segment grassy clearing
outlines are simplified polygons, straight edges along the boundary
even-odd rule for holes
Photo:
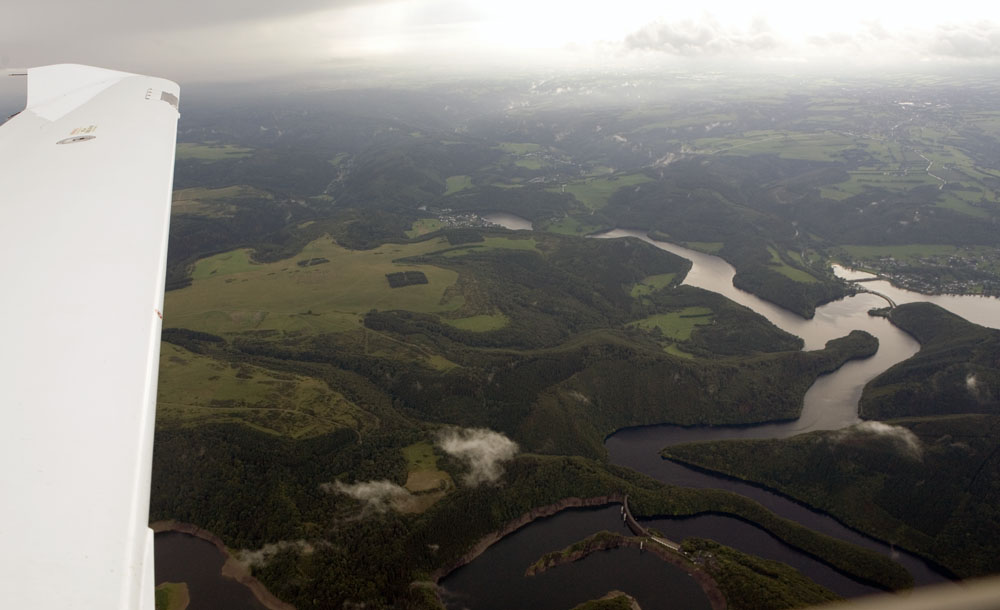
[[[497,314],[495,315],[478,315],[469,317],[454,319],[443,319],[443,321],[454,327],[464,330],[476,332],[483,332],[495,330],[505,327],[509,324],[509,320],[504,314]]]
[[[539,229],[547,232],[566,235],[583,235],[606,228],[606,225],[594,224],[589,224],[576,217],[570,216],[565,216],[557,221],[545,221],[537,225]]]
[[[461,247],[447,251],[443,256],[450,257],[464,256],[473,252],[495,249],[531,250],[538,251],[537,244],[534,238],[494,237],[486,237],[484,241],[471,244],[466,247]]]
[[[430,442],[424,441],[402,448],[402,453],[407,462],[408,475],[405,486],[414,496],[401,503],[396,508],[402,512],[413,513],[421,513],[447,494],[448,491],[454,488],[454,483],[449,474],[437,468],[437,457]]]
[[[516,142],[501,142],[498,146],[500,149],[508,153],[520,155],[539,151],[543,148],[539,145],[534,143]]]
[[[704,307],[687,307],[680,311],[650,316],[641,320],[630,323],[646,330],[658,329],[666,337],[680,341],[685,341],[689,339],[692,332],[697,326],[711,324],[713,317],[713,311]]]
[[[927,174],[922,169],[909,171],[905,173],[898,171],[863,170],[849,172],[850,177],[847,181],[821,187],[821,196],[825,198],[839,200],[858,195],[869,189],[878,188],[896,192],[904,192],[917,187],[928,185],[937,186],[940,182]]]
[[[161,348],[157,406],[158,422],[186,425],[237,421],[268,433],[299,438],[317,435],[339,428],[349,428],[364,431],[376,425],[376,419],[316,378],[274,372],[263,368],[249,365],[232,366],[210,357],[193,353],[171,343],[163,343]]]
[[[471,177],[466,175],[458,175],[454,176],[450,176],[446,178],[446,190],[444,195],[450,195],[473,186],[473,182]]]
[[[710,254],[716,254],[723,248],[724,244],[723,242],[681,242],[682,245],[693,250]]]
[[[683,351],[680,347],[675,344],[671,343],[664,347],[664,351],[669,354],[679,357],[687,359],[694,359],[695,356],[687,352]]]
[[[797,282],[806,283],[818,283],[818,280],[810,274],[802,270],[791,266],[784,262],[780,256],[774,248],[768,246],[768,250],[771,256],[770,268]]]
[[[410,230],[406,231],[406,235],[412,238],[427,234],[445,227],[444,223],[436,219],[421,219],[414,222]]]
[[[936,207],[947,209],[978,218],[988,219],[992,216],[987,209],[972,205],[962,198],[952,193],[945,193],[936,203]]]
[[[173,191],[171,213],[219,218],[230,217],[237,211],[237,206],[229,200],[240,198],[272,199],[270,193],[248,186],[239,185],[214,189],[197,187]]]
[[[630,292],[632,297],[637,298],[646,295],[668,286],[674,281],[677,274],[672,273],[647,276],[641,282],[634,285]]]
[[[527,158],[520,158],[515,160],[514,163],[517,166],[525,169],[534,170],[538,170],[542,169],[543,165],[542,161],[539,159],[531,157]]]
[[[196,264],[192,286],[166,293],[164,325],[220,333],[257,329],[339,332],[357,328],[360,316],[372,309],[403,309],[416,312],[435,313],[457,309],[465,302],[460,295],[445,297],[447,289],[455,284],[458,276],[456,272],[429,265],[404,264],[393,261],[448,248],[447,241],[442,238],[413,244],[386,244],[373,250],[357,251],[345,249],[324,237],[309,244],[294,258],[266,264],[254,264],[249,261],[247,250],[241,249],[206,258]],[[429,283],[392,289],[385,274],[410,270],[423,272]],[[295,261],[323,257],[330,262],[307,267],[299,267]],[[533,240],[522,245],[516,240],[506,240],[512,247],[535,248]]]
[[[164,582],[155,587],[155,610],[184,610],[190,605],[190,595],[187,583],[182,582],[178,583],[168,582]]]
[[[249,249],[240,249],[199,260],[192,272],[192,279],[197,280],[209,278],[216,275],[231,275],[251,271],[262,266],[251,261]]]
[[[713,138],[703,138],[694,141],[695,147],[704,154],[731,154],[742,155],[775,154],[783,158],[822,161],[841,161],[840,153],[844,150],[854,147],[855,139],[833,132],[787,134],[783,132],[764,130],[746,132],[739,137]]]
[[[194,160],[206,162],[213,162],[246,158],[253,154],[254,149],[225,144],[177,143],[176,156],[177,160]]]
[[[645,174],[628,174],[607,178],[593,178],[580,182],[567,184],[563,187],[548,189],[557,192],[563,189],[571,194],[580,202],[592,211],[605,207],[609,199],[614,192],[621,188],[633,186],[652,181]]]
[[[899,260],[905,259],[914,260],[931,257],[952,255],[968,251],[968,249],[956,246],[946,245],[916,244],[907,244],[905,245],[877,246],[859,245],[846,245],[841,247],[852,257],[856,259],[863,259],[892,257]]]

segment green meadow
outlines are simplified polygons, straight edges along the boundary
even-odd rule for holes
[[[571,194],[589,209],[596,210],[604,207],[613,193],[621,188],[633,186],[652,181],[645,174],[628,174],[611,177],[590,178],[581,182],[570,183],[563,186],[549,189],[558,192],[562,190]]]
[[[531,250],[538,251],[537,244],[534,238],[524,238],[492,237],[487,237],[481,242],[476,242],[468,245],[450,249],[442,254],[447,257],[455,257],[467,255],[474,252],[495,249]]]
[[[856,259],[864,259],[892,257],[898,259],[916,260],[922,258],[953,255],[969,251],[969,247],[964,247],[949,245],[919,244],[905,244],[901,245],[880,246],[858,245],[849,245],[841,246],[850,256]]]
[[[679,341],[685,341],[689,339],[691,334],[696,327],[712,323],[713,313],[709,308],[695,306],[685,308],[679,311],[654,315],[631,323],[646,330],[658,329],[665,337]]]
[[[444,223],[436,219],[419,219],[413,223],[410,230],[406,231],[406,235],[411,238],[413,238],[433,232],[444,227]]]
[[[176,158],[180,160],[193,160],[207,162],[212,162],[244,158],[252,155],[254,149],[232,145],[208,143],[177,143]]]
[[[556,220],[539,221],[536,229],[548,232],[565,235],[585,235],[608,227],[606,225],[588,223],[584,220],[589,216],[570,216],[568,215]]]
[[[543,148],[539,145],[534,143],[516,142],[501,142],[497,147],[508,153],[519,155],[540,151]]]
[[[193,284],[185,288],[168,292],[165,301],[165,326],[188,328],[217,334],[250,330],[296,330],[336,332],[359,328],[361,316],[372,309],[399,309],[430,313],[454,310],[463,304],[461,295],[446,296],[447,289],[455,284],[457,272],[433,266],[402,263],[397,260],[448,248],[448,242],[442,238],[411,244],[386,244],[372,250],[356,251],[344,248],[325,237],[309,243],[295,258],[264,264],[251,262],[249,249],[240,249],[205,258],[197,262],[192,273]],[[396,288],[389,287],[385,274],[409,270],[422,271],[429,283]],[[329,262],[300,267],[296,262],[323,258]]]
[[[817,283],[820,281],[810,274],[800,269],[793,267],[785,262],[774,248],[768,246],[768,250],[771,256],[770,268],[797,282],[808,283]]]
[[[446,190],[444,194],[447,196],[473,186],[473,182],[471,177],[466,175],[457,175],[453,176],[446,177]]]
[[[676,277],[676,273],[667,273],[648,276],[644,278],[641,282],[634,285],[630,292],[631,296],[637,298],[651,293],[666,287],[670,285]]]
[[[255,366],[228,364],[210,357],[197,354],[165,341],[161,347],[157,407],[157,417],[161,424],[198,425],[208,423],[239,422],[268,433],[298,438],[322,434],[338,428],[350,428],[362,431],[376,426],[376,418],[360,409],[340,394],[333,391],[321,380],[305,376],[279,373]]]
[[[211,218],[230,218],[238,211],[238,204],[231,200],[244,198],[261,199],[273,199],[273,196],[266,192],[249,186],[239,185],[213,189],[198,187],[175,190],[172,195],[171,214],[178,214]]]

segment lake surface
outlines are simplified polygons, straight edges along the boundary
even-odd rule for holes
[[[864,281],[861,286],[886,295],[897,304],[924,301],[936,304],[974,323],[993,328],[1000,328],[1000,298],[975,295],[928,295],[896,287],[886,280]],[[833,265],[834,273],[839,277],[849,280],[867,279],[878,277],[870,273],[848,269],[839,265]]]
[[[188,584],[190,599],[188,610],[266,610],[249,589],[234,580],[221,576],[221,569],[227,558],[213,544],[191,535],[177,532],[155,533],[154,544],[154,567],[156,585],[165,582],[184,582]]]
[[[636,598],[643,610],[656,610],[672,608],[709,609],[710,605],[702,589],[691,576],[651,553],[629,548],[596,552],[579,561],[550,569],[539,575],[525,577],[525,570],[544,554],[559,550],[596,532],[604,530],[631,535],[621,520],[619,505],[596,509],[571,509],[531,523],[494,544],[473,562],[456,570],[441,581],[442,597],[448,609],[493,610],[566,610],[586,601],[601,597],[612,590],[622,590]]]

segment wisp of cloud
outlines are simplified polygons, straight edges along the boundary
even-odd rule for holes
[[[900,426],[895,426],[876,421],[866,421],[841,431],[836,437],[843,438],[850,436],[867,435],[883,437],[890,439],[902,449],[917,459],[922,459],[923,448],[919,439],[910,429]]]
[[[345,484],[340,481],[320,484],[320,489],[327,492],[344,494],[365,503],[367,509],[379,512],[385,512],[394,505],[409,500],[411,496],[410,492],[404,488],[388,480],[360,482],[352,484]]]
[[[519,450],[518,445],[503,434],[482,428],[473,429],[450,429],[443,431],[438,435],[437,444],[444,452],[468,463],[470,470],[462,479],[466,484],[472,486],[497,481],[503,472],[502,463],[512,458]]]

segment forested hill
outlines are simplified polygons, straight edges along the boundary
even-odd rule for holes
[[[916,355],[894,366],[867,384],[861,397],[860,412],[863,417],[877,419],[910,416],[962,413],[1000,413],[1000,331],[976,325],[931,303],[922,302],[902,305],[891,310],[889,317],[892,323],[914,336],[921,344],[921,349]]]

